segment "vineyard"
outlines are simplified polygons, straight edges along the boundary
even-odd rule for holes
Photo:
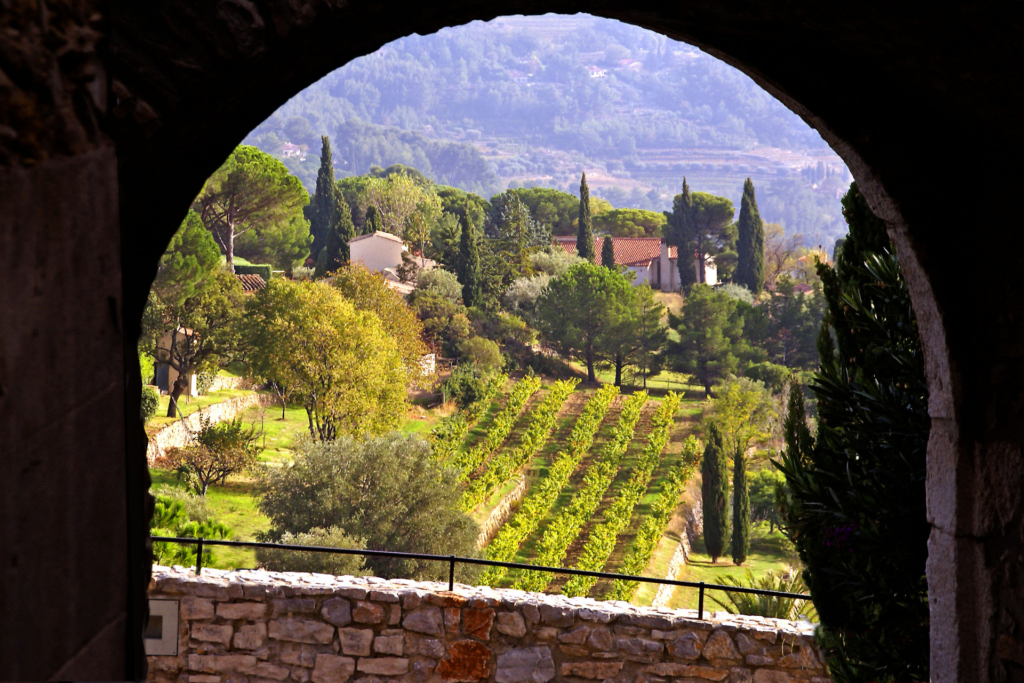
[[[582,387],[577,380],[543,382],[534,376],[515,380],[499,377],[477,403],[447,418],[433,430],[434,456],[456,467],[464,483],[463,507],[482,523],[498,513],[500,526],[481,550],[488,559],[662,577],[661,556],[679,544],[668,531],[673,519],[682,519],[686,505],[685,493],[698,467],[702,447],[694,434],[700,415],[700,399],[670,392],[656,398],[640,390],[628,395],[612,385]],[[651,591],[639,591],[637,582],[613,582],[576,577],[568,580],[545,573],[488,568],[479,581],[490,586],[650,603]],[[511,492],[517,496],[513,505],[500,504]]]

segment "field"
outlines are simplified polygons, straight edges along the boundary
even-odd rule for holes
[[[669,480],[669,474],[682,458],[684,440],[696,432],[704,411],[703,389],[685,383],[686,376],[666,373],[648,380],[648,401],[643,405],[609,484],[598,492],[597,505],[566,544],[560,564],[571,568],[584,558],[595,534],[607,534],[608,516],[633,479],[642,479],[635,505],[625,507],[629,517],[618,523],[605,554],[597,557],[603,571],[620,571],[642,523],[653,514],[653,506]],[[520,474],[527,479],[526,498],[537,495],[543,481],[554,473],[553,462],[569,449],[568,439],[588,403],[597,395],[598,386],[581,383],[562,400],[560,395],[549,401],[556,383],[546,380],[528,397],[492,453],[485,452],[467,475],[469,487],[487,481],[487,486],[469,513],[479,523],[484,523],[505,496],[516,487]],[[641,390],[627,385],[611,402],[593,433],[592,445],[579,454],[579,463],[547,507],[539,512],[531,531],[513,547],[509,561],[541,564],[544,540],[581,490],[589,473],[608,450],[628,399]],[[724,576],[743,576],[748,567],[758,576],[769,570],[784,572],[793,561],[779,531],[769,534],[766,528],[754,531],[749,559],[744,567],[735,567],[727,556],[712,564],[701,538],[694,539],[691,557],[678,579],[719,583]],[[254,480],[235,476],[224,486],[211,487],[207,505],[216,519],[232,527],[236,539],[251,539],[270,523],[257,509]],[[279,404],[250,410],[243,418],[262,422],[265,446],[260,459],[266,466],[283,466],[292,459],[296,441],[308,432],[308,422],[302,406],[288,406],[283,415]],[[684,488],[676,510],[650,555],[643,576],[664,577],[684,527],[683,512],[699,493],[699,471]],[[670,389],[683,396],[667,428],[667,441],[647,475],[636,475],[654,427],[653,418]],[[511,379],[470,429],[459,450],[464,453],[483,443],[491,431],[499,428],[515,381]],[[425,437],[452,410],[411,405],[401,431]],[[215,566],[226,568],[256,566],[253,550],[218,550]],[[671,607],[696,607],[696,591],[678,589],[669,603]],[[657,585],[643,584],[632,597],[634,604],[649,604],[657,591]],[[592,597],[607,597],[614,587],[610,581],[599,581],[586,592]],[[154,485],[181,486],[172,474],[152,469]],[[521,577],[511,573],[490,582],[497,586],[514,586]],[[545,589],[553,592],[565,587],[566,578],[556,578]],[[546,404],[553,415],[541,430],[538,424]],[[611,381],[610,373],[599,372],[599,381]],[[223,400],[238,392],[217,392]],[[498,468],[504,475],[487,475],[491,468]]]

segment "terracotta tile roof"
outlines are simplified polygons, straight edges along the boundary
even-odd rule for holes
[[[604,239],[611,239],[616,264],[627,266],[646,266],[660,256],[663,238],[651,237],[596,237],[595,242],[595,252],[599,257],[601,253]],[[556,237],[555,242],[561,246],[567,253],[575,254],[577,238],[573,237]],[[677,259],[677,249],[674,245],[669,248],[669,259]]]
[[[266,283],[260,275],[252,274],[236,274],[236,277],[240,282],[245,293],[253,293],[263,289],[266,287]]]

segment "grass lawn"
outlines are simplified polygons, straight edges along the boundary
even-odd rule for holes
[[[251,391],[225,389],[197,397],[189,397],[187,401],[184,395],[179,398],[178,405],[180,413],[185,416],[191,415],[201,408],[252,393]],[[146,424],[147,433],[152,434],[164,427],[174,422],[179,418],[170,418],[166,417],[170,398],[169,395],[160,395],[159,406],[155,415]]]
[[[268,529],[271,521],[259,512],[256,498],[253,491],[253,481],[249,479],[231,477],[225,486],[210,486],[206,496],[209,509],[215,520],[225,524],[232,529],[231,540],[254,540],[256,532]],[[231,548],[221,547],[214,550],[216,561],[209,565],[206,561],[204,552],[204,564],[222,569],[256,568],[255,550],[250,548]],[[164,470],[149,469],[154,488],[160,485],[165,485],[177,488],[184,488],[173,474]]]
[[[742,567],[734,566],[728,552],[724,557],[720,557],[717,564],[713,564],[705,549],[703,536],[693,542],[692,551],[684,569],[678,577],[679,580],[720,584],[726,575],[745,580],[747,568],[757,578],[772,570],[777,574],[786,572],[789,567],[798,564],[798,559],[786,553],[784,536],[778,530],[769,533],[766,525],[752,530],[749,558]],[[687,608],[696,609],[698,601],[698,590],[679,587],[675,592],[668,606],[672,608]],[[705,610],[718,611],[722,608],[707,598],[712,594],[720,594],[717,591],[706,592]]]

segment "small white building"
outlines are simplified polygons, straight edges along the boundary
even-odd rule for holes
[[[654,289],[667,292],[677,291],[679,287],[677,264],[677,248],[667,244],[664,238],[650,237],[597,237],[595,241],[595,252],[599,264],[605,238],[612,241],[615,263],[625,268],[634,275],[633,285],[638,286],[648,284]],[[577,239],[573,237],[555,237],[555,243],[561,246],[567,253],[576,254]]]
[[[405,296],[414,289],[411,284],[401,282],[397,272],[403,261],[403,253],[408,252],[409,248],[402,239],[392,234],[380,231],[358,236],[349,241],[350,261],[362,265],[371,271],[383,273],[390,286]],[[413,257],[416,264],[422,270],[429,270],[437,266],[435,261],[421,257]]]

